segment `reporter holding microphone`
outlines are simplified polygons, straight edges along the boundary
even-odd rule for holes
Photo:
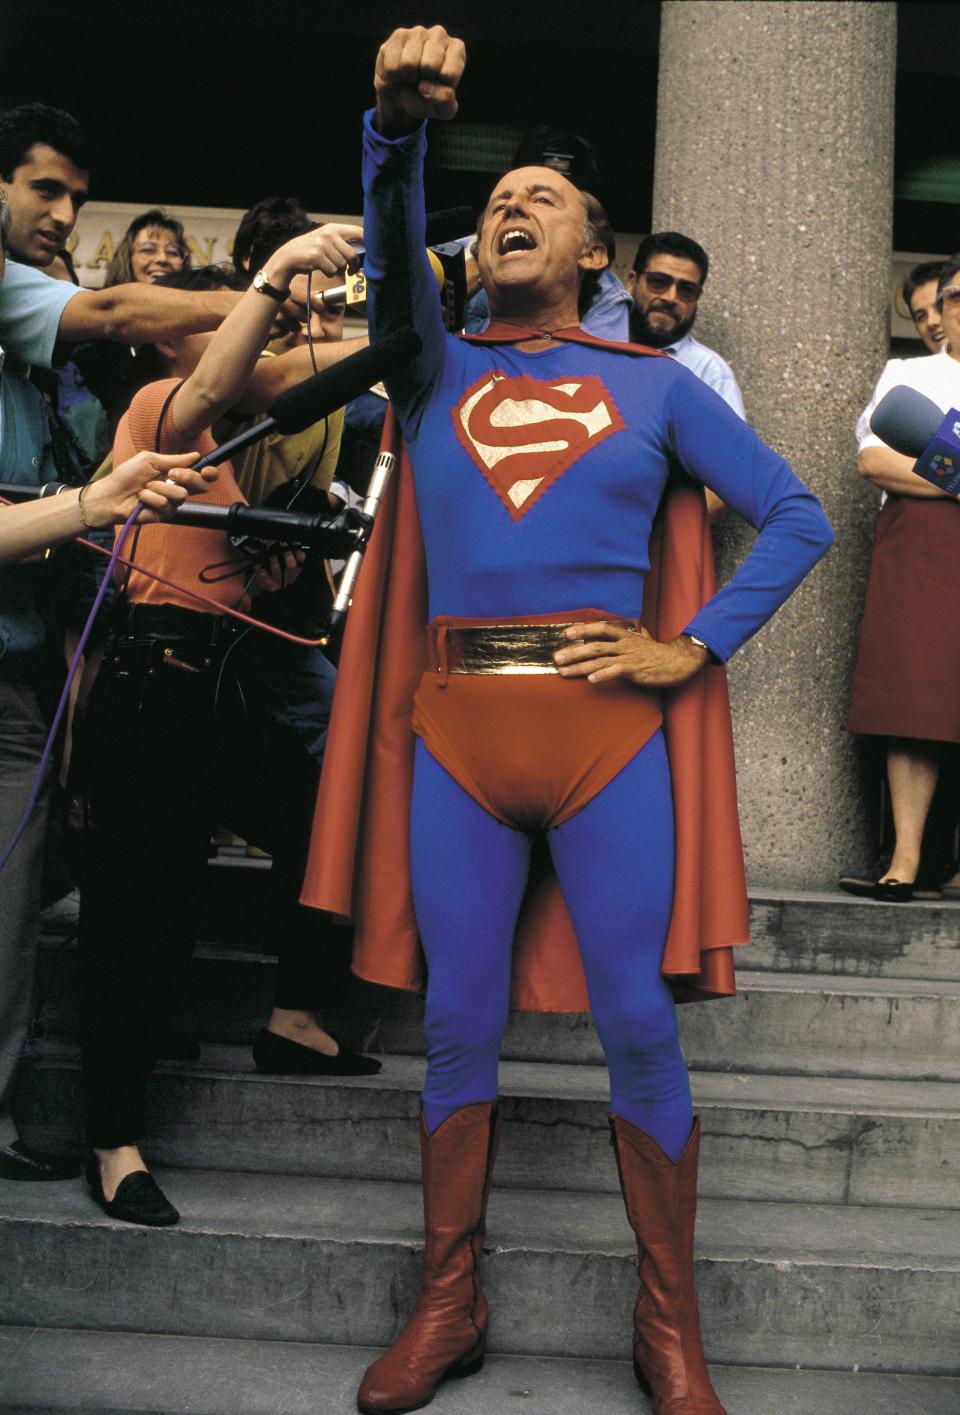
[[[251,592],[269,593],[298,572],[298,561],[288,552],[277,576],[253,569],[222,531],[152,525],[125,535],[124,557],[164,576],[171,588],[134,571],[122,575],[124,617],[109,646],[77,747],[87,781],[89,816],[81,891],[80,935],[84,1013],[82,1048],[91,1194],[109,1215],[134,1223],[166,1227],[180,1217],[147,1170],[140,1152],[146,1088],[192,953],[210,829],[222,823],[272,854],[273,936],[265,944],[279,956],[274,1008],[253,1052],[258,1064],[277,1070],[338,1074],[373,1072],[381,1063],[345,1050],[318,1023],[314,1012],[323,999],[324,921],[297,904],[318,770],[294,735],[275,727],[253,692],[239,693],[233,677],[235,622],[216,606],[245,608]],[[275,380],[280,358],[257,364],[278,310],[296,277],[312,270],[333,278],[354,258],[355,227],[331,223],[289,241],[268,259],[217,334],[190,336],[157,346],[172,376],[141,389],[119,426],[113,454],[117,463],[138,452],[214,451],[211,425],[239,404],[248,405],[260,379]],[[225,504],[243,500],[229,461],[224,461],[209,500]],[[325,344],[316,351],[325,364],[336,362],[349,348]],[[189,593],[198,589],[214,598],[214,605],[200,605]]]
[[[138,524],[148,524],[170,518],[189,495],[203,493],[218,476],[214,467],[195,472],[190,469],[198,453],[164,454],[141,452],[101,479],[81,487],[19,505],[0,508],[0,565],[10,564],[82,535],[87,531],[124,523],[139,502],[142,509]]]

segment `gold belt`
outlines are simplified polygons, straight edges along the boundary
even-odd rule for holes
[[[557,667],[552,656],[559,649],[579,641],[564,638],[564,632],[571,623],[489,625],[472,627],[442,626],[436,635],[440,671],[452,674],[493,675],[531,675],[557,673]]]

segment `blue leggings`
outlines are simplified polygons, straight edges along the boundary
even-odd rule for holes
[[[683,1151],[692,1129],[692,1107],[688,1075],[680,1046],[675,1005],[659,970],[672,906],[674,841],[671,786],[662,733],[658,731],[633,759],[577,814],[546,833],[553,863],[575,929],[584,966],[594,1020],[609,1068],[612,1111],[647,1132],[675,1162]],[[456,1109],[497,1097],[499,1052],[508,1016],[514,931],[529,869],[530,836],[501,823],[474,801],[417,740],[411,819],[411,866],[415,911],[428,966],[425,1024],[428,1062],[423,1097],[425,1122],[431,1132]]]

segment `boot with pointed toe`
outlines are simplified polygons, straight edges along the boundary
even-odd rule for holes
[[[693,1261],[700,1129],[697,1117],[684,1153],[675,1164],[650,1136],[620,1117],[610,1115],[612,1136],[628,1218],[637,1240],[641,1287],[634,1312],[634,1368],[639,1384],[652,1401],[653,1415],[727,1415],[712,1386],[703,1351]]]
[[[469,1105],[451,1115],[430,1135],[421,1117],[421,1147],[425,1232],[425,1249],[420,1291],[408,1322],[389,1350],[366,1370],[356,1401],[361,1415],[397,1415],[422,1408],[431,1401],[441,1379],[472,1374],[481,1368],[485,1352],[488,1310],[480,1285],[480,1260],[485,1237],[486,1207],[500,1133],[500,1106],[496,1101]]]

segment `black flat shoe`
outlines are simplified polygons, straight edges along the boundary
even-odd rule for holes
[[[897,903],[908,902],[914,898],[915,882],[903,882],[893,879],[877,882],[874,887],[873,894],[874,899],[883,902],[893,902]]]
[[[108,1202],[104,1195],[97,1160],[93,1157],[87,1166],[87,1181],[93,1197],[107,1215],[113,1218],[142,1226],[170,1226],[179,1222],[180,1214],[166,1197],[151,1175],[146,1171],[137,1171],[125,1177],[118,1186],[113,1199]]]
[[[58,1181],[74,1178],[82,1172],[82,1163],[74,1157],[65,1154],[36,1151],[18,1139],[0,1150],[0,1178],[17,1181]]]
[[[908,887],[899,881],[885,881],[882,887],[878,883],[890,867],[892,856],[885,853],[879,857],[872,869],[862,874],[851,872],[838,878],[838,887],[846,892],[859,897],[883,900],[887,902],[907,902],[911,898],[933,901],[941,900],[944,896],[942,887],[944,871],[921,864],[915,882]],[[879,887],[885,890],[888,883],[895,884],[898,892],[910,887],[912,893],[908,895],[901,893],[877,893]]]
[[[258,1035],[253,1045],[253,1058],[258,1071],[267,1074],[324,1075],[332,1076],[371,1075],[380,1071],[382,1064],[379,1060],[350,1050],[342,1046],[336,1055],[330,1056],[263,1029]]]
[[[880,878],[889,868],[892,857],[889,853],[880,856],[872,867],[863,873],[849,872],[840,876],[838,880],[838,888],[858,897],[875,898],[875,890],[877,882]]]

